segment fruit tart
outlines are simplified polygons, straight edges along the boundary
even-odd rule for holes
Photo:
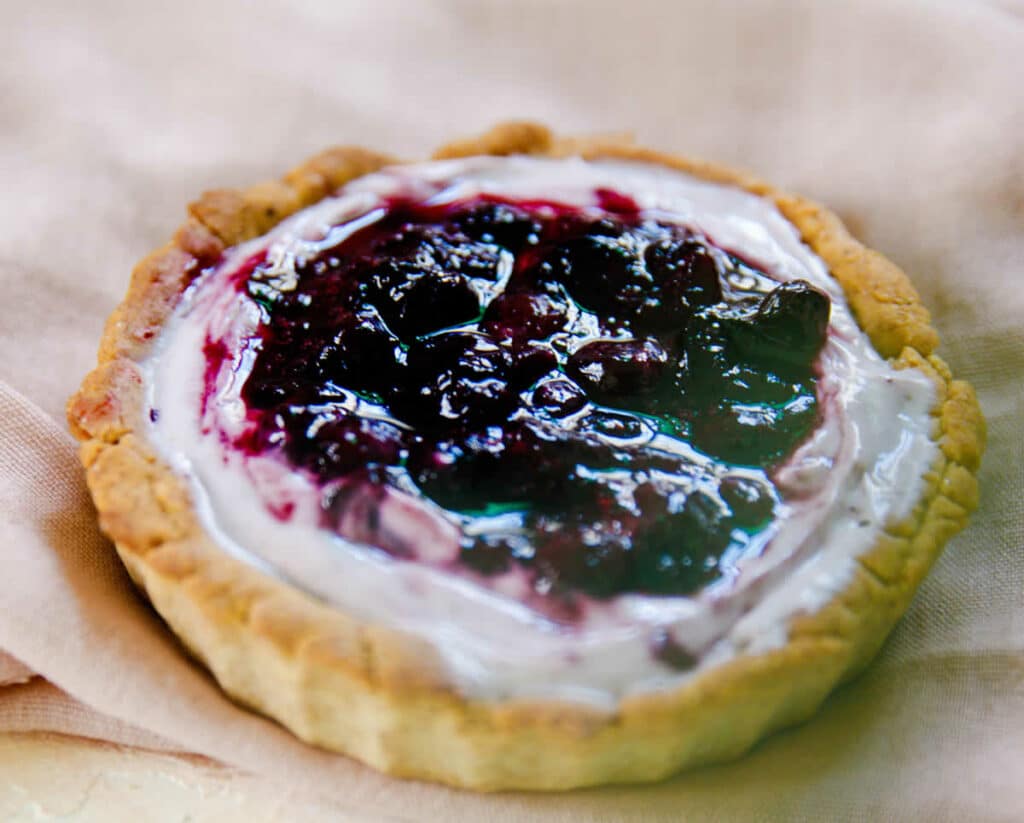
[[[203,195],[171,242],[142,261],[104,333],[99,364],[68,404],[101,523],[132,577],[162,617],[233,699],[279,721],[301,738],[393,774],[477,789],[555,789],[662,778],[686,767],[734,758],[771,731],[804,719],[875,654],[944,544],[973,509],[985,428],[973,393],[934,353],[938,337],[905,274],[855,241],[831,212],[739,172],[612,141],[558,138],[535,124],[514,123],[442,148],[431,162],[403,163],[364,149],[330,149],[274,183]]]

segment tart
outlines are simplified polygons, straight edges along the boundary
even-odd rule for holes
[[[204,194],[172,241],[137,265],[126,298],[107,323],[97,366],[68,405],[100,521],[134,580],[181,640],[235,700],[279,721],[303,740],[347,754],[388,773],[477,789],[551,789],[659,779],[690,766],[735,758],[768,733],[810,716],[833,687],[857,673],[878,649],[944,544],[973,509],[985,427],[973,392],[934,353],[938,339],[910,282],[894,265],[855,242],[832,213],[744,174],[618,142],[556,138],[537,124],[515,123],[441,149],[432,162],[405,164],[363,149],[330,149],[272,184]]]

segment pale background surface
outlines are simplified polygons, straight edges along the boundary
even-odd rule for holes
[[[1020,820],[1024,818],[1024,93],[1024,6],[1016,2],[577,2],[374,2],[233,4],[228,2],[28,4],[0,1],[0,534],[4,542],[0,597],[0,647],[46,677],[0,690],[0,818],[131,819],[125,809],[173,811],[165,819],[250,819],[733,820]],[[735,164],[832,205],[860,237],[912,273],[944,339],[942,352],[958,375],[975,383],[990,424],[990,451],[982,471],[982,506],[970,530],[952,543],[874,667],[838,693],[811,724],[773,738],[744,760],[650,788],[602,790],[551,797],[476,796],[383,778],[349,762],[304,748],[271,724],[231,707],[134,596],[96,528],[62,418],[63,403],[92,362],[103,320],[120,298],[133,262],[168,237],[199,190],[267,179],[330,143],[360,143],[418,157],[440,142],[512,116],[533,116],[564,132],[633,131],[641,142]],[[176,757],[21,735],[51,729],[153,749],[197,751],[252,773]],[[24,680],[26,669],[0,656],[0,684]]]

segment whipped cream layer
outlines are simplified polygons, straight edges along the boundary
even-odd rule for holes
[[[147,436],[170,465],[188,480],[203,526],[224,550],[319,597],[357,618],[425,638],[436,648],[452,685],[469,697],[561,699],[611,707],[625,694],[669,688],[703,669],[744,653],[757,653],[785,644],[790,617],[822,608],[853,579],[860,556],[875,546],[884,526],[908,515],[921,494],[922,480],[938,453],[932,438],[934,387],[919,371],[894,369],[877,354],[852,318],[841,289],[770,201],[731,187],[710,183],[657,166],[634,162],[485,157],[396,167],[355,180],[334,196],[286,220],[267,235],[229,250],[219,266],[203,274],[187,291],[144,365],[152,415]],[[784,500],[759,549],[738,561],[739,575],[684,598],[629,594],[588,603],[579,620],[569,625],[551,620],[529,606],[515,585],[489,587],[424,563],[396,559],[376,549],[352,543],[321,527],[321,491],[312,479],[272,455],[248,455],[230,444],[246,430],[246,409],[240,393],[253,363],[261,310],[236,284],[245,264],[262,251],[279,275],[381,216],[389,198],[404,197],[440,204],[489,195],[510,200],[545,200],[596,210],[602,189],[633,198],[644,217],[684,225],[717,246],[744,258],[778,281],[805,279],[832,299],[829,337],[820,359],[820,426],[772,476]],[[422,560],[449,552],[458,539],[458,529],[429,504],[395,493],[380,511],[389,528],[413,541]],[[667,664],[653,649],[667,638],[697,662],[684,672]],[[221,341],[231,354],[216,374],[209,375],[204,348],[209,340]]]

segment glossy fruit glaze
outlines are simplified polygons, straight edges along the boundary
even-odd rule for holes
[[[323,527],[351,524],[354,506],[363,511],[355,538],[402,556],[402,545],[391,543],[371,501],[388,486],[431,499],[462,527],[461,569],[487,577],[514,570],[526,575],[536,594],[569,603],[581,594],[604,599],[621,593],[686,594],[732,574],[781,503],[770,474],[816,425],[816,362],[828,332],[829,299],[800,280],[779,285],[749,263],[676,224],[652,220],[623,195],[598,190],[599,209],[577,209],[550,202],[477,199],[438,206],[394,199],[363,229],[282,271],[257,254],[238,274],[237,285],[262,307],[257,354],[243,392],[251,428],[236,446],[254,454],[278,453],[324,487]],[[206,351],[208,375],[216,375],[226,354],[213,342]]]

